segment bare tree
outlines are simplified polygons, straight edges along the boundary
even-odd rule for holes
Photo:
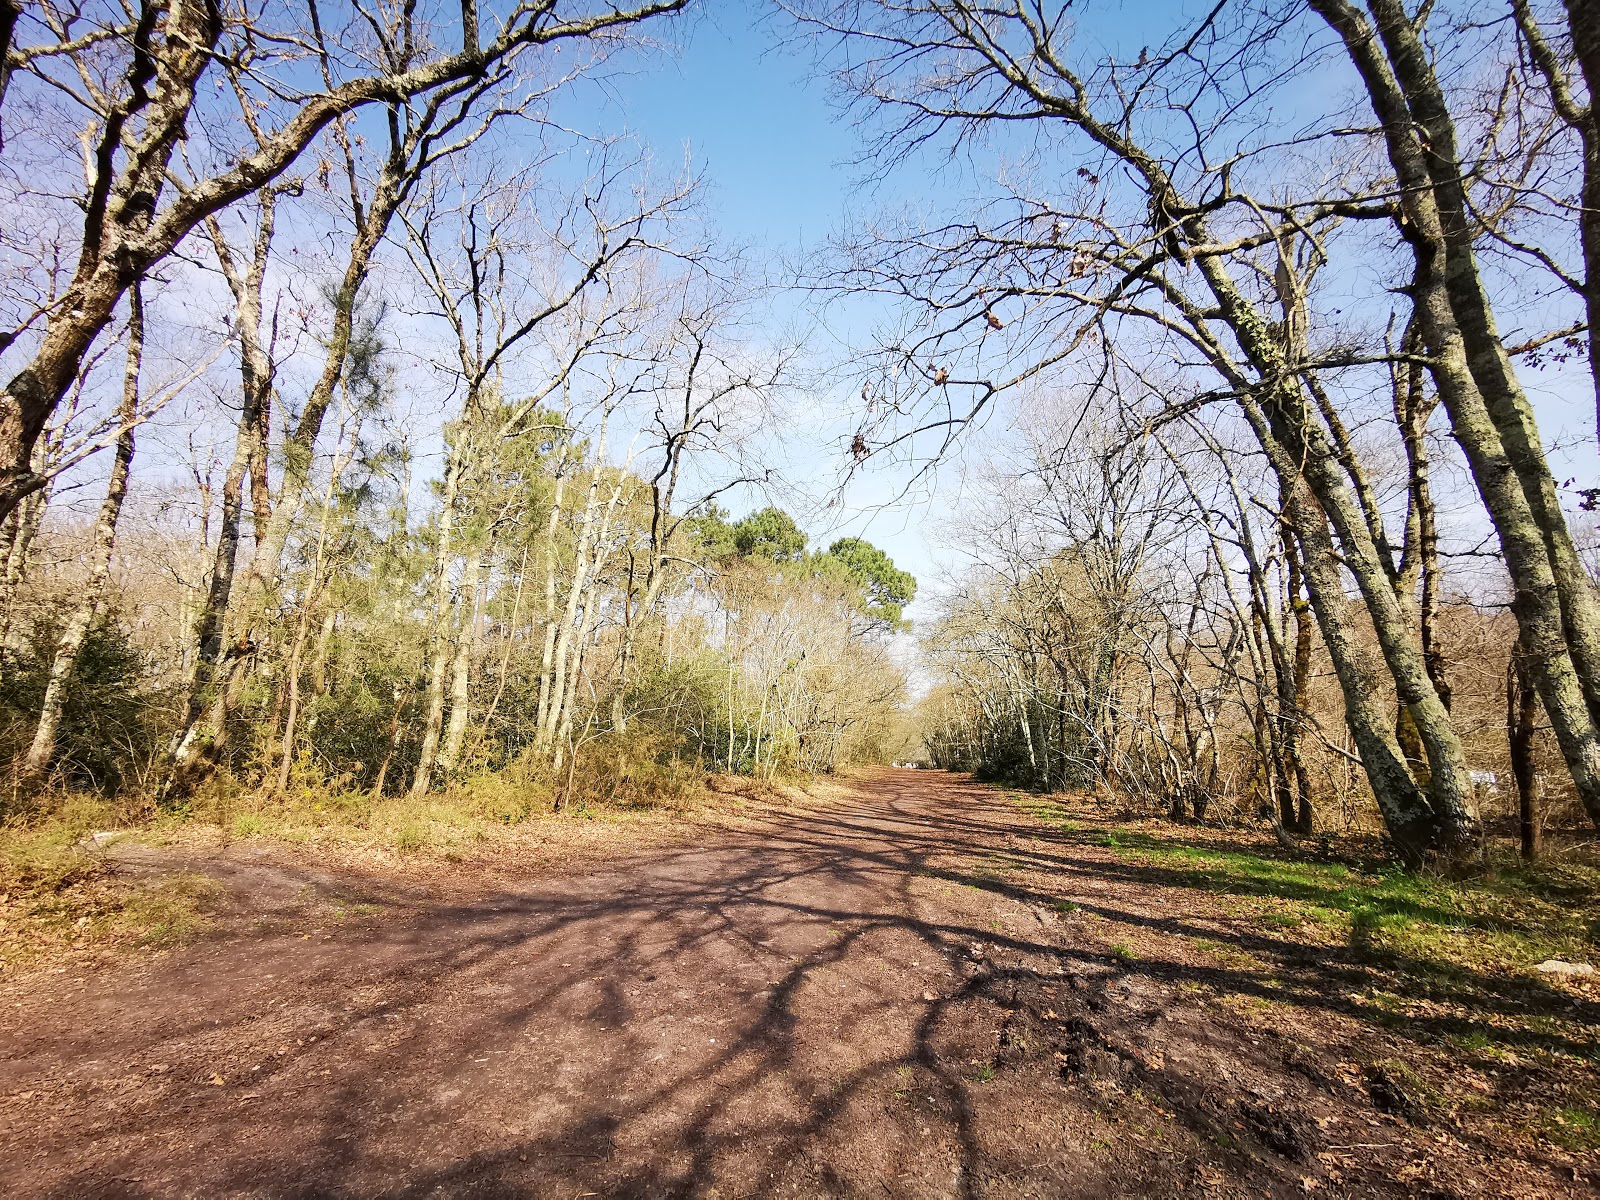
[[[126,495],[135,449],[135,430],[140,410],[140,375],[145,335],[145,325],[141,289],[137,284],[128,291],[130,311],[126,333],[123,398],[119,410],[123,425],[115,450],[104,499],[95,522],[87,574],[81,594],[62,633],[52,663],[35,733],[21,766],[20,775],[25,784],[43,778],[52,761],[66,695],[90,629],[103,614],[118,522]]]
[[[31,450],[91,347],[107,326],[126,288],[168,257],[201,222],[277,178],[328,126],[369,105],[398,112],[416,102],[433,111],[516,70],[523,50],[569,42],[589,43],[619,34],[642,21],[683,8],[684,0],[649,0],[638,8],[571,11],[558,0],[517,4],[494,28],[475,2],[461,7],[459,45],[446,51],[428,35],[429,14],[411,6],[396,10],[358,9],[351,19],[350,44],[371,48],[380,69],[364,70],[367,55],[330,48],[316,3],[308,3],[304,18],[324,69],[323,86],[306,91],[288,81],[300,72],[297,28],[268,29],[265,12],[227,11],[218,0],[184,0],[170,4],[143,2],[117,65],[104,69],[72,56],[8,56],[11,89],[26,75],[33,86],[68,95],[88,112],[97,132],[85,156],[88,167],[80,240],[70,282],[58,298],[0,336],[0,353],[16,348],[19,360],[0,393],[0,519],[42,482],[30,466]],[[221,62],[239,64],[254,87],[251,95],[280,120],[263,130],[258,144],[178,189],[168,186],[174,158],[198,118],[202,79]],[[79,23],[93,23],[79,12],[47,8],[58,36],[71,36]],[[123,47],[124,39],[105,38],[102,44]]]
[[[615,194],[632,186],[638,163],[600,160],[578,194],[540,223],[537,181],[529,172],[512,179],[489,178],[448,191],[438,186],[406,220],[410,257],[430,297],[434,315],[448,327],[453,353],[445,369],[459,385],[462,410],[447,435],[433,574],[434,633],[427,678],[423,740],[413,790],[427,791],[436,763],[452,769],[463,745],[478,618],[479,581],[489,530],[471,509],[496,473],[499,448],[510,440],[551,435],[542,409],[556,395],[571,395],[574,373],[591,357],[617,354],[644,316],[624,277],[635,260],[658,251],[661,230],[683,207],[692,189],[687,183],[613,213]],[[507,371],[523,347],[555,327],[561,331],[545,343],[548,353],[522,364],[541,373],[526,395],[510,399]],[[466,538],[460,605],[451,596],[459,521],[481,526]],[[450,724],[445,730],[446,680],[453,666]],[[571,433],[564,416],[558,454],[564,454]]]
[[[1426,11],[1414,19],[1395,0],[1371,0],[1370,17],[1345,0],[1312,0],[1311,6],[1337,33],[1354,64],[1380,124],[1382,142],[1399,187],[1401,211],[1395,218],[1416,260],[1411,287],[1420,337],[1430,353],[1428,368],[1496,529],[1516,590],[1515,611],[1530,658],[1530,669],[1584,806],[1600,824],[1600,598],[1578,556],[1532,410],[1501,336],[1479,263],[1455,120],[1423,39]]]
[[[1473,832],[1472,798],[1461,741],[1428,671],[1417,631],[1395,589],[1390,549],[1318,391],[1317,375],[1330,360],[1349,362],[1349,350],[1307,358],[1302,280],[1295,280],[1298,242],[1320,248],[1326,229],[1343,221],[1389,218],[1387,204],[1320,197],[1285,204],[1248,191],[1248,152],[1213,163],[1210,142],[1221,135],[1182,117],[1195,103],[1218,104],[1221,122],[1247,109],[1260,92],[1250,57],[1231,57],[1233,46],[1258,47],[1269,35],[1267,18],[1222,33],[1220,9],[1135,63],[1074,63],[1064,8],[1019,4],[977,9],[955,0],[923,0],[909,5],[823,4],[803,10],[805,18],[842,39],[844,86],[892,115],[884,155],[946,135],[962,141],[1014,122],[1050,123],[1078,134],[1088,161],[1060,201],[1019,199],[1012,219],[995,229],[962,224],[867,244],[840,286],[897,292],[922,308],[922,323],[911,340],[890,349],[899,398],[875,404],[858,444],[871,453],[875,430],[921,391],[934,396],[934,417],[912,432],[957,428],[972,415],[947,410],[951,388],[973,393],[978,410],[997,392],[1039,375],[1098,341],[1109,358],[1117,321],[1140,321],[1215,372],[1275,471],[1302,554],[1311,602],[1344,689],[1351,727],[1391,833],[1409,856],[1466,846]],[[1367,621],[1426,755],[1425,778],[1413,774],[1388,722],[1373,711],[1374,684],[1357,635]],[[1362,601],[1353,608],[1344,588],[1348,570]],[[895,432],[877,446],[890,449],[911,435]],[[1190,143],[1183,153],[1161,150],[1175,137]]]

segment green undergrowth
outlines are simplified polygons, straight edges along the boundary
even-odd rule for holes
[[[1541,1113],[1541,1134],[1564,1149],[1574,1152],[1589,1152],[1600,1151],[1600,1110],[1593,1104],[1549,1107]]]
[[[1169,844],[1112,833],[1102,840],[1120,859],[1174,876],[1173,882],[1218,893],[1261,898],[1274,902],[1257,920],[1267,927],[1323,926],[1343,934],[1353,946],[1371,952],[1409,958],[1425,970],[1430,962],[1481,970],[1529,971],[1546,958],[1583,960],[1596,954],[1595,933],[1600,930],[1600,872],[1589,866],[1500,862],[1462,879],[1396,869],[1364,870],[1342,864],[1295,860],[1271,854]]]
[[[128,822],[128,813],[114,805],[81,796],[68,797],[46,816],[0,826],[0,973],[72,953],[116,945],[166,946],[187,941],[208,927],[208,913],[221,893],[219,885],[200,873],[179,871],[141,880],[117,877],[107,854],[115,839],[103,834]]]
[[[1209,894],[1227,915],[1247,918],[1264,945],[1279,944],[1285,953],[1307,945],[1339,946],[1342,958],[1381,970],[1387,982],[1356,998],[1380,1024],[1400,1030],[1420,1021],[1457,1047],[1495,1055],[1510,1047],[1552,1047],[1600,1062],[1592,1028],[1582,1031],[1569,1006],[1577,995],[1593,997],[1593,983],[1568,984],[1536,971],[1547,958],[1600,965],[1600,870],[1592,863],[1571,860],[1525,863],[1505,852],[1453,873],[1415,872],[1355,858],[1345,861],[1289,850],[1257,831],[1205,831],[1150,822],[1139,828],[1093,819],[1050,798],[1026,797],[1019,804],[1073,842],[1106,850],[1130,881]]]

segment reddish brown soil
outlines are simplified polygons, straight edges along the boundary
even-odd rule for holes
[[[1359,1063],[1377,1061],[1397,1034],[1368,1027],[1340,998],[1343,964],[1205,916],[1206,899],[1132,874],[1086,841],[1046,830],[989,790],[934,772],[893,771],[862,782],[850,801],[575,873],[418,893],[271,867],[269,891],[283,899],[311,886],[317,902],[233,922],[209,940],[157,956],[10,981],[0,998],[0,1191],[12,1196],[778,1196],[1589,1195],[1593,1165],[1532,1141],[1509,1153],[1492,1128],[1409,1115]],[[1261,976],[1201,964],[1181,947],[1202,932],[1272,964],[1269,985],[1294,1000],[1259,1011],[1227,1002],[1262,993]],[[980,860],[998,852],[1025,872],[996,887]],[[1116,948],[1123,927],[1146,934],[1136,958]]]

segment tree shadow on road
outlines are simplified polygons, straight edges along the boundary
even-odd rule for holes
[[[1400,1018],[1363,1000],[1376,960],[1358,944],[1314,944],[1217,912],[1212,863],[1130,861],[1107,853],[1100,831],[1049,829],[1006,806],[994,793],[933,774],[891,777],[859,802],[788,814],[780,823],[469,901],[418,906],[324,943],[283,936],[174,956],[149,987],[172,998],[159,1015],[104,1004],[101,1031],[129,1065],[187,1055],[193,1069],[157,1094],[115,1111],[79,1109],[85,1157],[46,1188],[51,1194],[205,1192],[286,1195],[448,1195],[985,1194],[1028,1188],[1063,1195],[1185,1192],[1214,1174],[1280,1195],[1327,1173],[1316,1117],[1348,1109],[1376,1119],[1369,1086],[1342,1078],[1339,1062],[1360,1046],[1269,1036],[1215,1002],[1259,1004],[1288,1017],[1430,1046],[1474,1033],[1525,1052],[1593,1057],[1596,1010],[1539,983],[1423,963],[1378,964],[1426,977],[1443,998],[1471,997],[1475,1018],[1447,1009]],[[1251,897],[1327,905],[1323,887],[1290,878]],[[1410,1194],[1374,1151],[1362,1179],[1369,1194]],[[1407,1124],[1385,1130],[1403,1157],[1419,1134]],[[1556,1160],[1525,1150],[1528,1170],[1555,1171]],[[231,1061],[222,1086],[205,1077],[221,1057]]]

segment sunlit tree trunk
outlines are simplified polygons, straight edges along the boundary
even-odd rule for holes
[[[1600,821],[1600,601],[1578,557],[1531,409],[1500,338],[1478,265],[1453,121],[1420,35],[1397,0],[1371,0],[1372,22],[1346,0],[1313,0],[1312,6],[1342,38],[1382,125],[1389,158],[1398,178],[1406,219],[1402,227],[1418,263],[1413,290],[1419,331],[1430,355],[1430,371],[1500,540],[1515,589],[1513,608],[1529,654],[1530,669],[1579,796],[1592,819]]]
[[[107,584],[115,547],[117,525],[128,488],[128,481],[135,450],[135,427],[139,409],[141,364],[144,341],[144,315],[141,290],[137,284],[128,291],[130,311],[126,340],[123,395],[119,412],[120,426],[105,496],[97,517],[87,559],[88,573],[55,652],[35,732],[21,768],[23,781],[36,781],[46,773],[53,758],[65,701],[87,636],[104,611]]]
[[[258,194],[257,226],[252,255],[246,269],[241,273],[218,220],[213,217],[205,225],[235,303],[234,329],[238,337],[241,375],[240,410],[233,456],[223,480],[217,539],[206,593],[195,627],[195,647],[184,682],[183,710],[185,727],[198,719],[203,698],[222,647],[223,622],[230,603],[242,531],[243,498],[246,479],[261,481],[251,489],[255,528],[258,538],[271,513],[265,482],[274,366],[271,349],[275,337],[263,332],[263,290],[275,225],[277,189],[269,186]]]
[[[475,545],[466,554],[462,580],[461,617],[452,668],[449,720],[438,760],[439,769],[448,774],[458,768],[469,720],[472,671],[478,652],[481,635],[481,613],[482,577],[485,554],[483,549]]]
[[[1538,694],[1532,683],[1525,649],[1519,641],[1512,649],[1508,663],[1506,681],[1506,719],[1509,755],[1514,783],[1518,798],[1520,851],[1523,859],[1532,860],[1538,856],[1541,846],[1541,822],[1539,786],[1534,744],[1540,710]]]

